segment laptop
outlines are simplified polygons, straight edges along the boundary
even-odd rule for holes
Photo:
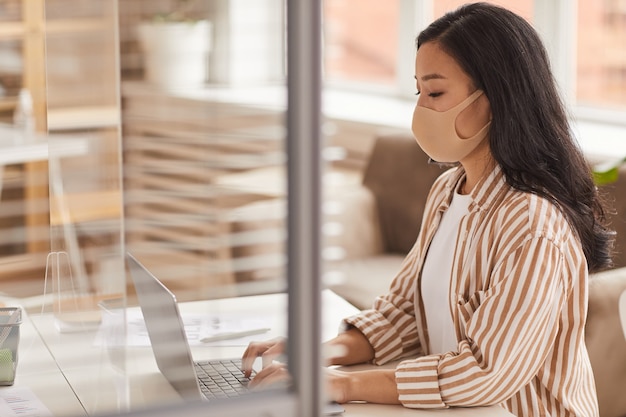
[[[214,398],[224,398],[235,397],[246,393],[249,379],[244,377],[240,369],[240,359],[223,359],[208,361],[194,361],[192,355],[175,295],[131,254],[127,253],[128,265],[158,368],[167,380],[180,395],[187,400],[210,400]],[[324,408],[324,415],[338,415],[345,411],[338,403],[329,403]]]

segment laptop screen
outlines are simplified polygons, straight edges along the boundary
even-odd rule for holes
[[[168,381],[184,399],[197,400],[201,398],[191,353],[178,307],[175,296],[148,270],[131,254],[127,252],[127,261],[154,354],[159,369]]]

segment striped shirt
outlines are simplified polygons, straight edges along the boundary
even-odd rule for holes
[[[389,293],[376,299],[372,308],[345,320],[364,334],[375,351],[374,363],[381,364],[400,358],[408,358],[398,364],[395,373],[400,403],[409,408],[435,408],[480,406],[498,404],[517,416],[598,416],[598,408],[594,380],[584,340],[584,329],[587,311],[587,263],[579,240],[560,210],[544,198],[515,190],[508,185],[500,168],[496,167],[489,175],[484,176],[473,190],[468,215],[461,220],[457,241],[450,244],[454,254],[448,306],[452,316],[458,344],[456,351],[436,355],[429,352],[428,332],[420,290],[421,272],[427,250],[444,212],[448,208],[455,188],[465,175],[462,168],[454,168],[443,174],[434,184],[428,197],[420,235],[391,284]]]

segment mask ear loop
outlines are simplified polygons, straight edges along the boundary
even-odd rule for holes
[[[451,167],[453,167],[459,165],[459,162],[447,162],[449,163],[444,162],[440,162],[435,160],[430,157],[429,156],[427,163],[427,164],[436,165],[442,168]]]

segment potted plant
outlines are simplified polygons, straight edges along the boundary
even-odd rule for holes
[[[595,165],[592,170],[593,171],[594,181],[597,185],[603,185],[613,183],[617,181],[619,173],[619,169],[622,164],[626,163],[626,158],[620,158],[620,159],[602,163]]]
[[[192,18],[189,13],[193,0],[178,0],[173,11],[154,15],[149,21],[143,22],[138,26],[138,37],[144,57],[144,71],[146,80],[167,89],[177,89],[201,86],[206,80],[208,75],[208,57],[211,47],[211,22],[207,20],[200,20]]]

